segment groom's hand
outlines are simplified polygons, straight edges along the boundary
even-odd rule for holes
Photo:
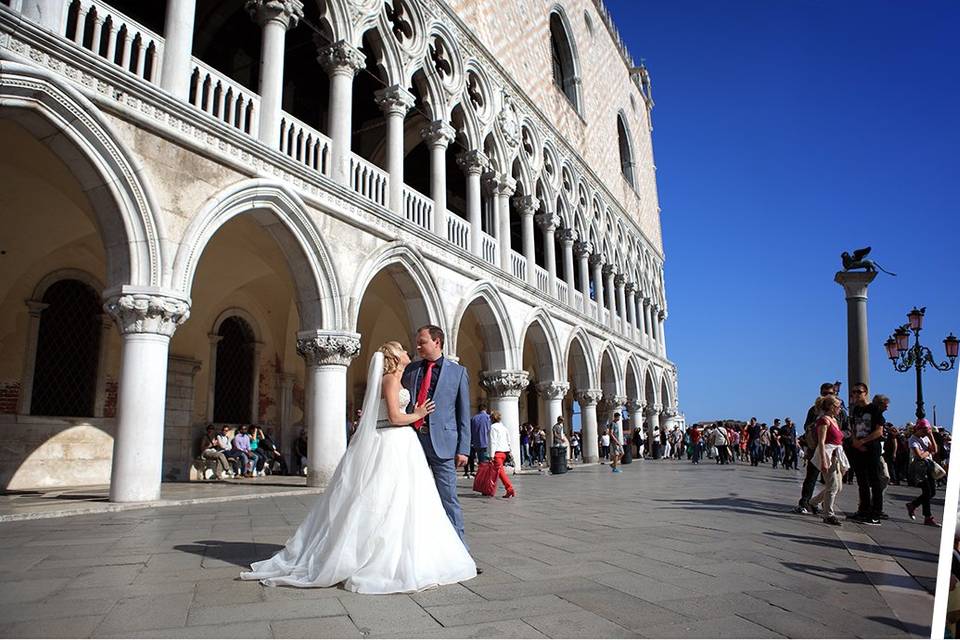
[[[466,465],[468,459],[467,455],[457,454],[455,458],[455,466],[458,468]]]

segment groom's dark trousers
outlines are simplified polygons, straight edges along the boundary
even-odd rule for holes
[[[464,527],[462,511],[457,498],[457,473],[454,458],[443,459],[438,457],[434,450],[429,434],[418,434],[428,463],[433,474],[443,507],[447,515],[465,546]]]

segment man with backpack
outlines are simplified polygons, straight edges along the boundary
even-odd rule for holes
[[[794,512],[801,514],[816,514],[820,511],[819,507],[810,505],[810,501],[813,496],[817,481],[820,475],[820,471],[812,462],[814,458],[813,454],[818,445],[816,423],[820,416],[815,402],[808,411],[804,423],[804,435],[801,441],[805,451],[806,467],[806,474],[802,486],[801,496]],[[833,382],[820,385],[820,397],[828,395],[836,396],[836,388]],[[840,413],[837,417],[837,421],[841,428],[849,421],[845,411],[841,408]]]

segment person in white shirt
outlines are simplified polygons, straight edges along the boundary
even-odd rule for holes
[[[505,470],[504,465],[507,455],[511,450],[509,433],[506,427],[501,423],[502,417],[500,411],[492,411],[490,417],[491,421],[489,449],[493,454],[492,462],[495,470],[506,491],[504,498],[514,497],[516,492]]]

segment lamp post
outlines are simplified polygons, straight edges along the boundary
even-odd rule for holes
[[[922,371],[928,365],[939,371],[947,371],[952,369],[955,363],[960,345],[960,340],[951,333],[943,341],[948,361],[937,363],[930,349],[920,344],[919,335],[923,327],[925,307],[918,308],[914,307],[907,315],[909,322],[897,328],[884,344],[887,354],[897,371],[906,372],[913,368],[916,372],[916,416],[918,420],[925,417],[922,387]],[[909,343],[911,330],[916,338],[912,347]]]

